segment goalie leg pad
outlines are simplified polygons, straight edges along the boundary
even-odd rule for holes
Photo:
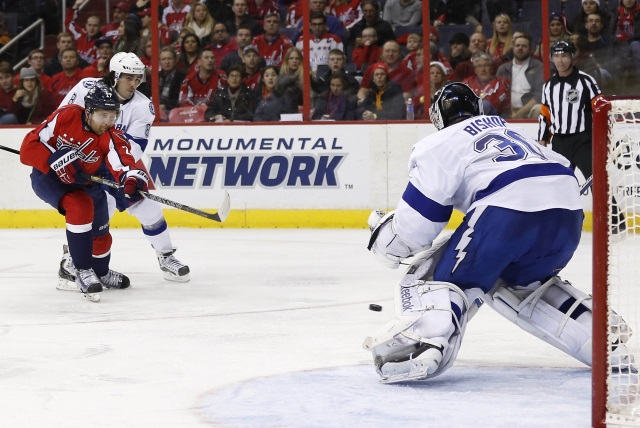
[[[575,288],[568,281],[563,281],[558,277],[553,277],[543,284],[539,282],[533,283],[525,287],[517,287],[508,286],[499,281],[487,298],[486,303],[499,313],[521,328],[584,363],[591,366],[592,356],[591,342],[592,336],[592,306],[591,297]]]
[[[371,350],[377,372],[382,378],[383,383],[417,380],[434,377],[442,373],[452,365],[459,349],[466,325],[469,302],[464,292],[452,283],[419,280],[407,285],[400,285],[396,294],[396,318],[387,324],[365,347]]]

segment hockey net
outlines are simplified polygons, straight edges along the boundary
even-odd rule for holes
[[[593,146],[594,150],[593,199],[593,289],[594,301],[593,350],[593,427],[640,426],[640,382],[634,362],[634,355],[640,358],[640,245],[640,225],[640,99],[603,98],[594,102]]]

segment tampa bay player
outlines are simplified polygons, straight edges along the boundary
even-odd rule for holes
[[[82,105],[85,94],[101,80],[113,87],[116,95],[121,104],[121,113],[114,127],[125,133],[131,142],[132,154],[136,161],[140,160],[148,142],[149,132],[155,116],[152,102],[136,88],[145,81],[145,66],[134,53],[119,52],[112,57],[109,64],[110,72],[103,78],[84,78],[64,98],[61,105],[74,104]],[[170,281],[185,282],[189,281],[189,267],[178,260],[174,255],[175,249],[172,244],[168,227],[160,206],[157,202],[145,199],[134,204],[115,190],[105,186],[105,190],[108,194],[110,218],[114,214],[116,208],[121,211],[125,210],[139,220],[144,234],[156,252],[159,265],[165,279]],[[75,279],[73,261],[66,249],[59,269],[59,279],[57,288],[65,290],[75,290]]]
[[[396,291],[396,317],[374,337],[365,340],[364,347],[372,351],[376,370],[385,382],[427,379],[441,374],[453,364],[461,344],[467,322],[484,302],[518,326],[586,364],[591,366],[592,298],[557,276],[573,256],[581,236],[583,217],[578,184],[568,160],[525,136],[498,116],[483,116],[482,102],[466,84],[450,83],[436,93],[430,112],[431,120],[438,131],[415,144],[409,160],[409,182],[395,211],[387,214],[374,210],[369,220],[372,233],[369,248],[387,267],[396,268],[406,258],[416,256]],[[454,208],[465,214],[463,222],[448,239],[434,241],[447,224]],[[633,360],[623,343],[616,348],[617,358],[629,362]],[[630,336],[621,334],[618,340],[624,343]]]
[[[65,218],[68,247],[76,266],[75,285],[90,301],[99,301],[102,287],[120,289],[129,288],[130,282],[128,277],[109,268],[112,239],[109,230],[109,217],[106,194],[99,185],[88,180],[87,175],[94,175],[105,166],[117,181],[123,184],[124,194],[131,202],[142,199],[137,190],[147,190],[148,178],[146,172],[136,168],[136,161],[130,153],[130,145],[123,133],[113,129],[120,111],[120,104],[112,88],[101,82],[94,85],[83,98],[84,107],[73,105],[61,107],[54,112],[39,126],[27,134],[21,146],[20,157],[22,163],[33,167],[31,179],[33,189],[37,196],[59,211]]]

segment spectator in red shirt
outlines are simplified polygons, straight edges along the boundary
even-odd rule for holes
[[[225,56],[237,50],[238,48],[235,40],[230,37],[225,24],[223,23],[216,23],[214,27],[212,42],[207,46],[214,52],[216,59],[215,67],[219,69]]]
[[[356,22],[360,21],[363,17],[363,13],[360,6],[361,0],[334,0],[330,2],[330,14],[338,18],[340,22],[347,30],[354,26]]]
[[[41,82],[44,87],[47,87],[51,77],[44,73],[45,59],[45,55],[44,50],[40,49],[32,49],[29,53],[27,67],[33,67],[36,71]],[[13,82],[15,86],[19,86],[19,72],[14,77]]]
[[[8,62],[0,62],[0,125],[5,125],[18,124],[19,122],[16,116],[12,113],[13,99],[17,89],[13,81],[13,71],[11,66]]]
[[[79,26],[76,22],[78,14],[78,8],[82,3],[77,1],[72,8],[67,8],[65,20],[66,28],[69,32],[74,37],[76,50],[81,58],[85,60],[88,64],[92,64],[96,58],[96,53],[95,42],[103,35],[100,31],[100,18],[97,16],[89,16],[86,20],[84,27]]]
[[[82,79],[91,77],[92,78],[100,78],[109,73],[109,62],[113,54],[113,41],[109,38],[105,37],[96,41],[97,57],[95,62],[82,70],[81,77]]]
[[[262,24],[264,19],[271,14],[279,14],[279,8],[277,0],[248,0],[247,3],[248,11],[248,15],[254,20],[260,24]]]
[[[48,88],[53,94],[55,98],[56,104],[60,104],[66,95],[81,79],[82,69],[78,68],[79,56],[75,49],[67,49],[62,52],[61,61],[63,71],[51,77]]]
[[[257,48],[255,45],[248,45],[244,50],[242,60],[243,64],[239,67],[243,73],[243,84],[253,91],[256,88],[260,81],[260,74],[262,58],[261,58]]]
[[[482,100],[484,109],[486,115],[500,115],[506,117],[510,116],[511,104],[511,93],[510,82],[506,79],[496,77],[494,73],[494,64],[492,56],[486,52],[479,52],[473,55],[472,60],[475,70],[475,75],[467,78],[462,82],[469,86]]]
[[[20,83],[14,95],[13,99],[12,112],[21,124],[39,124],[49,116],[57,107],[59,103],[55,100],[53,95],[50,91],[43,87],[36,72],[32,67],[21,69],[20,79]]]
[[[358,47],[355,47],[352,53],[352,62],[357,65],[357,70],[361,70],[365,67],[375,63],[379,61],[382,54],[382,48],[377,45],[377,33],[374,27],[367,27],[361,31],[362,45]]]
[[[264,34],[255,37],[252,44],[257,46],[260,55],[265,61],[268,66],[281,66],[286,53],[293,45],[292,41],[287,37],[280,34],[280,19],[278,14],[270,14],[265,16],[263,24]]]
[[[179,32],[183,28],[186,17],[191,8],[191,6],[184,4],[183,0],[171,0],[169,5],[163,10],[162,19],[162,23],[170,30],[175,32]]]
[[[221,71],[215,69],[215,53],[209,48],[204,48],[199,56],[199,70],[187,76],[181,86],[179,100],[180,106],[201,105],[208,105],[217,88],[222,88],[226,83],[226,75]]]
[[[119,1],[114,7],[112,19],[110,23],[103,26],[100,30],[103,37],[109,37],[114,43],[118,35],[118,29],[121,23],[127,16],[130,13],[131,9],[129,2],[125,1]]]
[[[389,79],[401,87],[406,99],[408,98],[416,85],[415,76],[413,71],[402,65],[402,58],[400,52],[400,45],[395,41],[387,41],[383,47],[383,52],[380,60],[386,65]],[[361,88],[358,94],[358,99],[364,99],[369,91],[374,70],[373,65],[367,68],[361,83]]]

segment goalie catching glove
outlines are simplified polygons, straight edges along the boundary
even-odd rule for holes
[[[369,215],[368,224],[372,234],[369,242],[368,249],[374,253],[384,265],[392,269],[397,269],[402,260],[414,254],[408,244],[406,243],[396,234],[393,220],[394,218],[394,211],[387,213],[379,210],[375,210]]]
[[[78,152],[68,147],[63,147],[50,155],[48,159],[49,166],[56,174],[61,182],[67,184],[82,183],[86,182],[82,175],[82,170],[78,163]]]
[[[130,205],[132,205],[138,202],[144,198],[140,191],[146,192],[148,189],[149,176],[143,170],[139,170],[126,171],[120,178],[123,192]]]

